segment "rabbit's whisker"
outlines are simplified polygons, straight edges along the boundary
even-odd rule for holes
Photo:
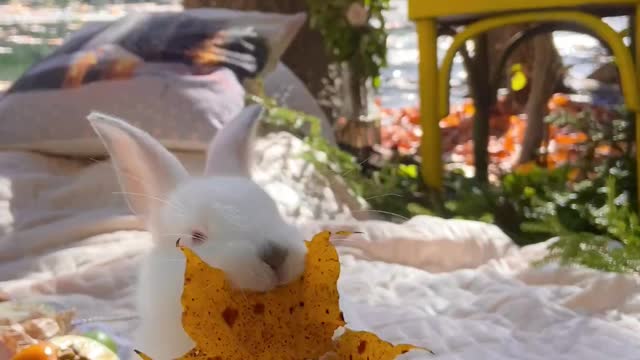
[[[377,198],[385,197],[390,196],[403,197],[402,195],[393,193],[387,193],[389,194],[384,194],[372,196],[363,199],[365,200],[369,200]]]
[[[372,155],[369,156],[369,157],[362,161],[357,164],[360,166],[361,166],[368,161],[374,156]],[[353,171],[356,168],[352,168],[352,169],[346,171],[341,174],[340,175],[344,177],[346,175]]]
[[[113,192],[113,194],[131,195],[132,196],[146,197],[146,198],[158,201],[167,205],[178,211],[178,215],[182,216],[186,216],[184,207],[180,207],[176,204],[174,204],[167,200],[157,197],[146,194],[121,191],[123,192]]]
[[[162,257],[161,259],[162,261],[171,262],[185,262],[185,259],[183,258],[166,257]]]
[[[368,210],[361,210],[351,211],[354,213],[367,213],[367,212],[384,214],[386,215],[390,215],[401,219],[406,221],[411,219],[404,216],[400,215],[396,213],[380,210],[370,209]]]
[[[182,233],[161,233],[157,235],[159,236],[162,237],[183,238],[191,238],[192,234]]]
[[[144,186],[146,182],[142,177],[132,173],[129,171],[124,171],[124,170],[120,172],[120,174]],[[184,205],[178,202],[174,205],[174,206],[183,210],[185,209]]]

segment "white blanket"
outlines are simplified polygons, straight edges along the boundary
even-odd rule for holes
[[[437,353],[436,357],[409,353],[404,358],[466,359],[504,360],[509,359],[640,359],[640,283],[637,277],[602,273],[578,268],[562,268],[554,264],[539,268],[530,267],[529,261],[543,257],[546,244],[518,248],[496,227],[473,222],[417,217],[403,224],[354,220],[360,206],[335,179],[328,180],[316,174],[292,156],[277,161],[287,150],[299,149],[300,144],[283,135],[274,135],[259,144],[260,151],[267,150],[259,159],[255,177],[276,196],[283,213],[300,224],[308,236],[320,230],[360,230],[366,233],[338,242],[343,272],[339,282],[342,305],[350,327],[374,331],[387,340],[429,347]],[[120,195],[108,162],[62,159],[21,152],[0,152],[0,289],[14,297],[53,303],[76,308],[81,318],[135,316],[132,300],[136,263],[150,245],[149,236],[129,213]],[[108,322],[125,340],[136,325],[135,319]],[[181,156],[195,170],[201,166],[201,155],[194,154]],[[265,170],[280,167],[278,171]]]

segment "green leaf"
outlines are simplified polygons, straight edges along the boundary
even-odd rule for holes
[[[536,189],[532,187],[528,186],[527,185],[524,189],[524,196],[528,198],[531,198],[535,196],[536,194]]]
[[[415,165],[411,165],[399,164],[398,167],[400,171],[400,173],[412,179],[417,179],[418,177],[418,167]]]
[[[525,74],[521,71],[517,71],[512,75],[511,80],[511,86],[512,90],[516,91],[520,91],[526,87],[527,83],[527,78]]]
[[[372,79],[372,83],[373,87],[377,89],[378,88],[381,86],[381,80],[380,76],[377,76]]]
[[[407,206],[407,210],[413,215],[425,215],[434,216],[436,215],[433,210],[428,209],[421,205],[417,203],[409,203]]]

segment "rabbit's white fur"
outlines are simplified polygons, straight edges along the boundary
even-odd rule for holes
[[[260,117],[262,108],[256,105],[247,108],[216,135],[210,147],[204,177],[192,178],[175,157],[147,133],[113,117],[95,112],[88,117],[91,124],[103,141],[110,155],[123,191],[132,210],[146,221],[154,239],[154,246],[142,261],[138,284],[138,311],[141,318],[140,326],[134,339],[134,347],[157,359],[175,358],[190,350],[194,344],[181,327],[181,299],[185,261],[176,247],[176,240],[180,238],[180,244],[192,247],[201,258],[211,265],[223,269],[233,285],[239,288],[264,291],[294,279],[303,272],[306,249],[303,239],[296,228],[284,222],[273,200],[249,176],[249,148],[256,122]],[[259,255],[271,244],[275,244],[288,251],[283,264],[273,270]],[[207,240],[201,243],[191,236],[194,231],[206,235]]]

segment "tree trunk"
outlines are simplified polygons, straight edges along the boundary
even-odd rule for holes
[[[524,141],[518,162],[525,163],[534,160],[538,154],[538,150],[543,140],[545,130],[544,119],[548,112],[547,104],[555,89],[558,81],[561,78],[562,66],[558,53],[553,43],[551,34],[535,37],[533,43],[535,52],[532,72],[529,78],[531,90],[526,106],[527,124]]]
[[[528,28],[527,24],[519,24],[500,28],[489,32],[489,41],[490,45],[489,58],[489,68],[492,80],[497,71],[502,71],[501,77],[503,86],[509,88],[509,81],[511,73],[510,68],[515,64],[521,64],[525,73],[530,74],[530,70],[533,63],[532,56],[535,52],[534,47],[532,42],[525,43],[514,51],[511,57],[507,60],[505,68],[501,69],[497,68],[500,58],[514,35]],[[514,109],[519,109],[523,110],[530,92],[530,86],[528,85],[523,89],[517,92],[513,91],[509,91],[508,101],[512,104]]]
[[[506,27],[491,31],[476,38],[474,56],[470,57],[465,48],[461,49],[466,68],[469,74],[469,86],[476,110],[473,125],[473,145],[475,174],[474,178],[479,182],[483,183],[488,181],[489,156],[488,149],[490,130],[490,119],[491,109],[495,102],[496,89],[491,81],[497,71],[504,71],[497,68],[501,55],[513,35],[525,29],[524,25]],[[527,59],[528,47],[526,44],[517,50],[507,63],[507,69],[510,65]]]
[[[475,173],[474,178],[481,183],[486,183],[488,179],[489,156],[488,149],[490,126],[489,122],[490,114],[490,108],[493,102],[492,97],[487,88],[490,86],[488,69],[489,63],[489,51],[488,36],[484,34],[478,37],[475,41],[475,55],[467,66],[472,69],[469,74],[470,86],[476,110],[473,125],[474,161]],[[465,57],[468,56],[465,52]]]
[[[322,79],[327,76],[327,72],[330,59],[325,49],[322,36],[316,31],[310,29],[307,22],[284,54],[282,60],[306,85],[312,94],[317,98],[322,88]],[[307,12],[306,0],[184,0],[184,8],[213,7],[240,10],[247,10],[291,14],[299,12]],[[323,110],[328,114],[327,109]]]
[[[521,64],[523,72],[527,75],[528,82],[525,88],[519,91],[510,91],[508,99],[512,108],[519,112],[524,112],[527,117],[527,127],[519,158],[518,163],[528,162],[535,159],[539,147],[543,140],[545,131],[544,118],[547,114],[547,102],[552,95],[562,84],[562,62],[553,42],[552,34],[538,35],[518,48],[507,62],[505,69],[497,69],[498,58],[504,51],[512,36],[527,29],[530,25],[515,25],[492,31],[489,36],[492,48],[490,52],[490,71],[492,75],[497,71],[504,71],[503,79],[508,80],[510,76],[510,69],[513,64]]]

